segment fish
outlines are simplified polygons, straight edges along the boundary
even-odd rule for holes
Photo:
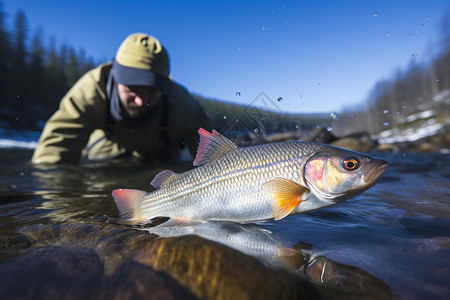
[[[245,223],[263,221],[272,219],[279,220],[289,215],[302,213],[334,205],[360,194],[375,184],[389,165],[386,161],[365,154],[314,142],[292,141],[262,144],[245,147],[240,147],[214,129],[210,132],[200,127],[198,131],[200,138],[199,146],[193,164],[197,168],[181,173],[165,170],[156,175],[150,184],[157,189],[151,192],[134,189],[116,189],[111,192],[118,209],[120,218],[126,220],[146,221],[158,217],[167,217],[176,222],[187,223],[191,222],[222,221]]]

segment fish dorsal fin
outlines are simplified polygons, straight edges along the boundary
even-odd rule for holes
[[[152,186],[158,189],[159,188],[171,182],[176,179],[179,175],[179,174],[169,170],[166,170],[162,171],[155,176],[151,183]]]
[[[281,219],[288,215],[294,209],[303,201],[307,200],[309,196],[310,189],[291,180],[283,178],[276,178],[263,184],[263,188],[273,196],[272,204],[272,208],[274,213],[275,220]]]
[[[234,150],[237,146],[231,141],[213,129],[211,133],[201,127],[198,131],[200,138],[199,148],[198,146],[197,154],[193,163],[194,166],[200,166],[206,164],[219,158],[230,151]]]

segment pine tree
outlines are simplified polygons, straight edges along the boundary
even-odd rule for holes
[[[11,65],[7,62],[11,62],[9,58],[11,54],[9,35],[6,29],[5,22],[5,15],[3,11],[3,2],[0,0],[0,90],[1,92],[0,97],[0,101],[1,107],[6,108],[10,108],[8,100],[12,96],[11,83],[10,77]]]

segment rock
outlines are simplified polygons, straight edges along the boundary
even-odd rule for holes
[[[159,299],[163,300],[178,299],[188,300],[191,299],[197,299],[190,291],[182,286],[174,279],[163,272],[157,271],[150,267],[133,261],[129,261],[119,267],[113,275],[105,280],[102,288],[102,292],[98,299],[118,300],[129,299]]]
[[[398,152],[402,149],[398,146],[393,144],[381,144],[376,147],[377,152],[378,151],[387,151]]]
[[[371,144],[363,141],[363,140],[357,138],[347,137],[343,137],[345,138],[340,138],[332,142],[331,145],[337,147],[355,151],[363,152],[367,152],[371,150],[372,146]]]
[[[5,245],[15,245],[19,248],[26,247],[24,256],[15,257],[3,263],[0,272],[1,287],[0,294],[1,299],[31,299],[40,298],[73,299],[131,299],[147,297],[154,299],[191,299],[195,298],[210,299],[224,298],[229,299],[284,299],[315,298],[320,297],[314,286],[293,272],[270,269],[254,258],[220,244],[195,236],[188,236],[172,238],[159,238],[145,231],[128,228],[87,224],[74,224],[48,226],[34,225],[19,229],[16,237],[5,241]],[[27,289],[23,288],[23,282],[27,282]]]
[[[314,131],[311,136],[308,137],[303,140],[308,141],[317,142],[321,143],[328,144],[336,140],[337,139],[336,137],[331,131],[327,130],[328,129],[323,127]]]
[[[150,266],[156,270],[164,272],[172,277],[198,297],[204,299],[289,299],[318,298],[319,295],[313,286],[305,280],[287,271],[270,269],[255,259],[230,248],[221,245],[195,236],[183,236],[185,237],[157,239],[144,250],[136,256],[135,261]]]
[[[2,264],[0,271],[0,299],[90,299],[92,295],[98,294],[101,288],[103,268],[99,259],[93,250],[84,248],[70,249],[58,247],[43,247],[30,250],[26,256],[14,258]]]
[[[317,256],[304,270],[306,278],[318,286],[322,286],[321,293],[325,298],[352,299],[371,299],[375,294],[377,299],[392,299],[394,298],[389,287],[384,282],[361,269],[347,265],[340,264],[322,256]]]

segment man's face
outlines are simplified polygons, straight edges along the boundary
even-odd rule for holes
[[[160,100],[162,95],[161,91],[155,88],[143,86],[129,86],[118,84],[118,92],[120,100],[124,108],[128,114],[130,118],[137,119],[144,117],[157,105]]]

